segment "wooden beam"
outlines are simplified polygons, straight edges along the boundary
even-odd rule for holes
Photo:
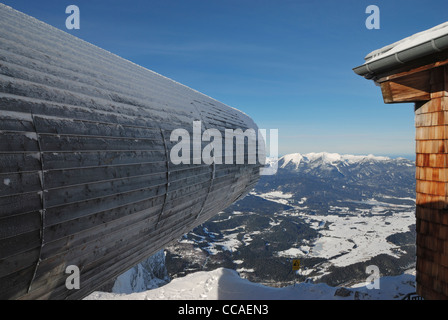
[[[411,74],[405,76],[384,82],[380,84],[383,96],[383,99],[386,104],[423,101],[427,101],[431,99],[430,90],[430,70]]]
[[[388,76],[377,80],[380,85],[382,91],[383,99],[386,104],[395,103],[422,102],[428,101],[434,98],[439,98],[444,96],[448,96],[447,87],[448,89],[448,76],[447,65],[448,61],[444,61],[437,64],[426,65],[412,70]]]

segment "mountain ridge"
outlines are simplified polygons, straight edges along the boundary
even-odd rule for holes
[[[310,153],[294,153],[286,154],[280,157],[276,158],[271,157],[266,160],[267,165],[273,166],[273,165],[277,164],[279,168],[284,168],[290,165],[294,165],[296,169],[300,164],[307,163],[319,162],[323,164],[338,165],[338,164],[351,165],[368,161],[404,161],[415,162],[403,157],[398,157],[394,158],[386,156],[377,156],[372,154],[364,155],[359,155],[324,152],[312,152]]]

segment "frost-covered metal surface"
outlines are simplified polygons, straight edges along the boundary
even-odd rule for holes
[[[0,4],[0,299],[77,299],[83,297],[211,217],[248,192],[259,179],[259,164],[185,164],[175,165],[169,161],[169,152],[175,142],[170,142],[170,133],[177,128],[185,128],[191,133],[193,121],[202,121],[202,131],[213,127],[219,130],[257,128],[248,116],[191,89],[132,63],[28,16]],[[74,264],[80,268],[80,289],[68,290],[65,284],[68,275],[65,268]]]

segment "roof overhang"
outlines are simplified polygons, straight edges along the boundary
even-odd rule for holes
[[[415,66],[415,61],[421,61],[421,63],[428,63],[428,59],[426,59],[448,50],[448,22],[427,30],[416,34],[370,53],[365,58],[365,63],[353,69],[355,73],[369,79],[375,80],[380,77],[393,71],[402,69],[404,65]]]
[[[373,51],[366,56],[364,64],[353,69],[355,73],[373,81],[381,87],[384,103],[415,102],[428,101],[438,92],[446,91],[448,87],[448,76],[447,72],[448,60],[448,21],[431,29],[416,34],[380,49]]]

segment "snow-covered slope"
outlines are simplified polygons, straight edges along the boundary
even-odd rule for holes
[[[145,291],[149,289],[154,289],[166,284],[170,281],[167,270],[165,266],[165,257],[164,250],[159,250],[158,252],[119,276],[115,281],[112,290],[113,293],[119,293],[129,294],[129,293]]]
[[[213,271],[193,273],[181,278],[174,279],[168,284],[159,288],[131,294],[121,294],[101,292],[95,292],[85,298],[85,300],[351,300],[355,299],[366,300],[399,300],[409,293],[415,292],[415,276],[411,273],[407,273],[393,277],[384,277],[379,279],[380,289],[368,289],[364,283],[346,290],[336,287],[332,287],[322,283],[316,284],[303,282],[288,287],[276,288],[254,283],[240,277],[236,271],[223,268],[219,268]]]

